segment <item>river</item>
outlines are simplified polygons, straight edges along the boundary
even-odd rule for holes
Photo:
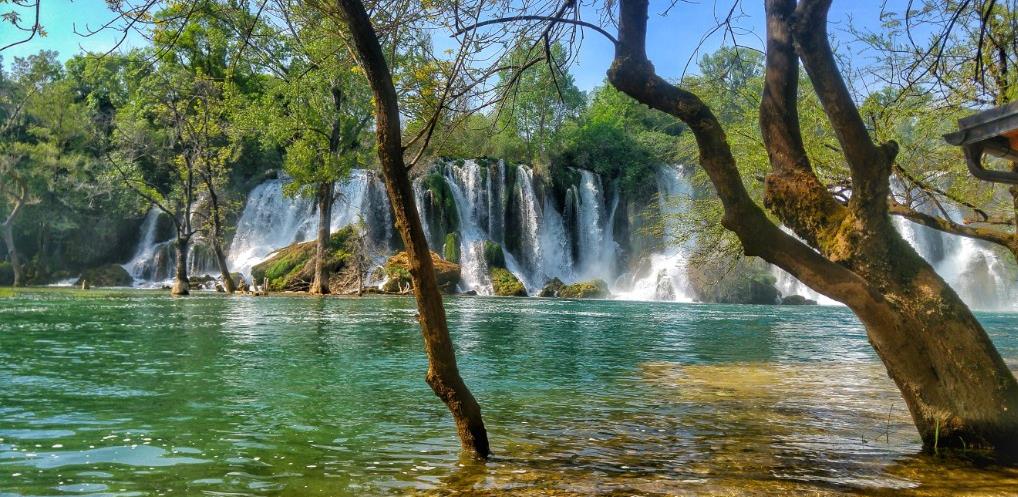
[[[842,307],[736,306],[644,302],[452,297],[446,303],[462,373],[482,405],[495,457],[485,464],[460,459],[451,418],[423,381],[426,366],[412,300],[398,297],[312,298],[299,296],[233,297],[205,293],[185,299],[145,290],[83,292],[53,289],[20,291],[0,301],[0,497],[71,495],[111,496],[520,495],[994,495],[1018,494],[1018,470],[944,461],[924,455],[901,398],[874,355],[856,318]],[[978,313],[1002,354],[1015,367],[1018,351],[1018,313]]]

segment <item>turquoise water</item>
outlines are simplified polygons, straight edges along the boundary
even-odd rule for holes
[[[419,494],[452,495],[1017,495],[1018,471],[975,467],[918,455],[919,442],[901,400],[871,350],[857,321],[845,308],[738,306],[451,297],[446,303],[464,377],[482,404],[496,458],[486,464],[460,459],[450,416],[423,381],[426,366],[412,300],[392,297],[342,298],[196,296],[176,299],[158,292],[25,291],[0,300],[0,496],[103,495],[137,496],[180,495],[346,496]],[[1013,365],[1018,355],[1018,314],[979,314],[1002,353]]]

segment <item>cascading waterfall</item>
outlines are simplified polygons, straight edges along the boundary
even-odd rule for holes
[[[656,208],[664,223],[663,237],[653,249],[631,254],[632,240],[617,240],[615,229],[618,222],[630,238],[645,236],[625,228],[628,218],[617,219],[622,195],[616,182],[607,181],[591,171],[575,170],[579,181],[558,191],[540,182],[530,167],[493,161],[438,162],[426,175],[414,179],[414,194],[431,250],[442,254],[449,235],[455,233],[458,244],[462,279],[459,290],[488,294],[493,292],[484,250],[486,241],[500,245],[508,269],[518,277],[531,295],[537,293],[552,277],[570,283],[597,278],[606,281],[617,299],[691,301],[695,298],[686,272],[696,239],[681,238],[678,214],[688,209],[695,191],[679,167],[661,166],[656,173],[657,203],[636,203],[637,208]],[[952,236],[896,218],[898,230],[971,306],[980,309],[1016,309],[1015,264],[984,242]],[[230,246],[228,260],[232,271],[249,274],[252,267],[286,245],[313,239],[316,229],[316,205],[312,199],[283,195],[286,178],[267,180],[251,191]],[[370,171],[354,170],[348,179],[336,184],[337,198],[332,217],[333,231],[357,222],[367,234],[378,262],[393,251],[395,238],[387,194],[379,177]],[[173,277],[172,240],[158,240],[159,211],[152,209],[145,218],[135,255],[124,266],[139,284],[165,282]],[[775,267],[776,287],[784,296],[799,295],[827,304],[836,303],[816,293],[785,272]],[[214,259],[197,239],[188,260],[192,274],[217,273]],[[444,190],[436,191],[436,180]]]
[[[157,230],[160,211],[154,207],[149,209],[141,226],[141,235],[134,255],[130,261],[123,265],[124,269],[132,276],[136,282],[148,281],[156,278],[154,263],[156,262],[156,254],[160,245],[156,243]]]
[[[687,266],[695,242],[693,238],[683,239],[677,215],[688,209],[693,193],[692,187],[679,170],[673,167],[661,166],[657,170],[658,206],[664,226],[663,250],[651,254],[640,262],[637,269],[630,273],[619,276],[616,293],[621,298],[631,300],[662,300],[690,302],[694,299],[688,285]]]
[[[1013,263],[990,244],[979,240],[949,235],[896,216],[893,221],[901,234],[934,268],[971,308],[985,310],[1018,310],[1018,289],[1015,284],[1016,275]],[[953,215],[959,214],[948,211]]]
[[[252,190],[237,226],[236,233],[229,249],[228,264],[233,271],[249,275],[252,267],[279,249],[294,243],[310,240],[316,236],[317,222],[317,205],[313,198],[286,196],[282,188],[289,180],[284,178],[265,181]],[[331,228],[333,232],[345,227],[362,221],[373,244],[386,251],[391,245],[392,223],[386,194],[380,180],[372,173],[362,170],[353,170],[347,179],[336,184],[336,197],[331,216]]]

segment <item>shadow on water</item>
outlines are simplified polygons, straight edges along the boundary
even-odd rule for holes
[[[718,495],[1004,496],[1018,494],[1018,470],[919,456],[920,443],[899,395],[873,354],[857,321],[845,309],[691,305],[490,298],[449,298],[447,307],[463,373],[482,405],[497,456],[485,464],[461,458],[447,411],[423,382],[426,365],[412,299],[392,298],[227,297],[210,295],[175,300],[160,292],[25,291],[0,301],[0,474],[0,496],[102,495],[137,496],[159,495],[342,496],[379,495]],[[1018,358],[1017,314],[979,315],[1005,357]]]

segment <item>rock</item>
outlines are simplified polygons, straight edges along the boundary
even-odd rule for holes
[[[445,243],[443,249],[443,254],[446,261],[458,264],[460,263],[460,256],[459,237],[457,233],[448,233],[445,239]]]
[[[91,287],[128,287],[133,285],[133,279],[129,273],[121,266],[117,264],[109,264],[88,269],[82,272],[78,280],[76,281],[75,286],[80,286],[84,283],[88,283]]]
[[[388,293],[408,293],[412,288],[412,281],[409,269],[409,256],[404,250],[388,259],[384,266],[384,271],[387,278],[386,283],[382,286],[382,290]],[[444,260],[436,252],[430,252],[438,284],[441,290],[446,293],[453,293],[460,280],[460,265]]]
[[[501,246],[497,243],[486,240],[483,246],[483,251],[485,260],[490,268],[505,268],[505,260],[503,251]]]
[[[215,277],[210,275],[199,275],[195,276],[189,276],[188,280],[189,282],[189,289],[193,290],[214,289],[218,283]]]
[[[568,285],[564,285],[558,292],[557,296],[562,298],[583,299],[602,299],[610,296],[607,283],[604,280],[596,279]]]
[[[464,292],[460,295],[467,296],[477,296],[477,291],[475,290],[470,290],[466,292]]]
[[[781,299],[781,305],[818,305],[817,301],[810,299],[800,295],[789,295]]]
[[[252,281],[261,282],[267,278],[269,282],[267,290],[276,291],[294,291],[301,292],[308,291],[314,275],[315,256],[317,251],[317,240],[313,240],[306,242],[293,244],[276,251],[267,259],[251,268]],[[359,248],[355,242],[356,228],[348,226],[332,234],[330,238],[328,255],[325,264],[331,274],[338,273],[351,264],[353,255]],[[330,290],[334,293],[343,293],[340,289],[332,290],[332,279],[330,274]]]
[[[511,272],[504,268],[498,267],[493,267],[490,272],[490,276],[492,283],[494,294],[498,296],[515,296],[524,297],[528,296],[526,289],[520,280]]]
[[[698,301],[707,303],[776,305],[781,302],[780,293],[775,286],[776,279],[771,272],[770,267],[761,261],[753,259],[740,259],[734,266],[705,264],[691,265],[688,270],[690,288]]]
[[[538,295],[538,297],[557,297],[559,292],[565,285],[559,278],[554,278],[546,283]]]

